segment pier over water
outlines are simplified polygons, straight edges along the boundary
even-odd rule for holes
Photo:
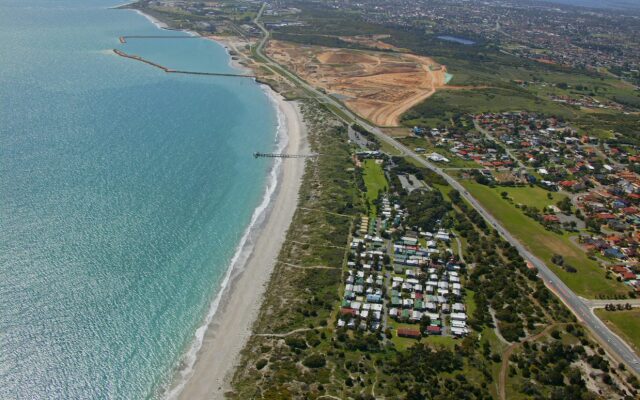
[[[127,39],[200,39],[200,36],[183,36],[171,35],[173,36],[165,35],[125,35],[119,37],[120,43],[125,44],[127,43]]]
[[[253,154],[254,158],[311,158],[319,156],[319,154],[311,153],[313,154],[295,154],[273,153],[266,153],[256,152]]]
[[[113,49],[113,52],[119,56],[131,59],[142,62],[162,70],[167,73],[186,74],[196,75],[215,76],[233,77],[250,78],[255,78],[255,76],[253,75],[242,74],[224,73],[208,72],[190,71],[179,70],[171,69],[136,55],[128,54],[122,51],[117,49]],[[123,36],[119,39],[122,41]],[[187,38],[192,38],[190,37],[184,37]]]

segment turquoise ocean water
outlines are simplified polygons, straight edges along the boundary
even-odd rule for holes
[[[0,0],[0,399],[134,399],[157,398],[168,384],[216,295],[231,260],[257,206],[262,203],[271,163],[253,159],[252,151],[275,149],[278,119],[273,106],[258,84],[249,79],[204,77],[168,74],[145,64],[113,55],[113,47],[143,56],[173,68],[230,73],[229,58],[222,47],[207,40],[134,40],[120,45],[119,35],[169,35],[184,34],[160,30],[135,12],[107,9],[118,2],[102,0]]]

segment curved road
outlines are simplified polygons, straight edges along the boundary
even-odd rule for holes
[[[548,288],[557,295],[566,306],[585,324],[604,347],[619,361],[623,362],[638,375],[640,375],[640,357],[618,336],[611,331],[600,319],[595,316],[588,305],[572,291],[546,266],[544,262],[527,250],[523,244],[506,230],[482,205],[471,196],[461,184],[450,176],[442,169],[419,155],[401,143],[385,134],[376,126],[357,116],[339,102],[312,86],[271,59],[262,52],[264,46],[271,35],[259,20],[267,3],[264,3],[254,22],[262,31],[264,35],[255,50],[257,55],[272,69],[284,76],[315,97],[332,106],[347,117],[345,123],[355,122],[371,132],[380,140],[394,147],[403,155],[411,157],[420,164],[436,173],[446,180],[451,187],[455,189],[513,246],[517,248],[523,258],[537,268],[540,277]],[[341,115],[337,117],[344,119]]]

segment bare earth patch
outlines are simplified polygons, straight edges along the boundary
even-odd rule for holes
[[[379,126],[397,126],[401,115],[415,105],[423,101],[445,85],[446,67],[437,63],[430,58],[405,53],[368,51],[311,46],[279,41],[271,41],[266,50],[269,56],[282,64],[313,85],[338,96],[354,112]]]

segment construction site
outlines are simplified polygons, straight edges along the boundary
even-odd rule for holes
[[[266,53],[277,62],[283,65],[306,81],[334,96],[360,116],[379,126],[388,127],[398,126],[401,115],[414,106],[434,94],[436,90],[444,86],[446,81],[446,67],[427,57],[392,51],[383,52],[312,46],[273,40],[267,46]]]

